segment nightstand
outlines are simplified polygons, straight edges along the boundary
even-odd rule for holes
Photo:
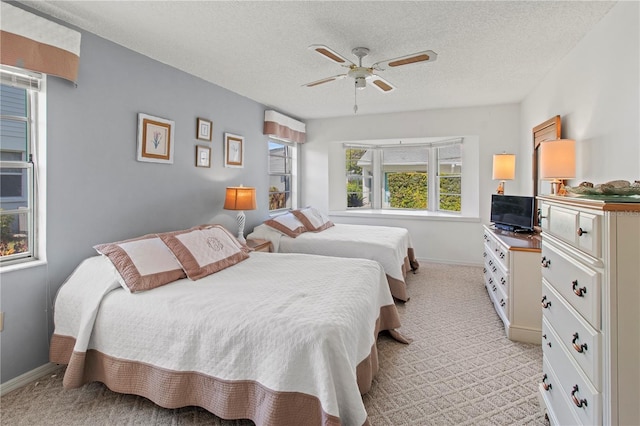
[[[256,251],[265,252],[271,252],[272,250],[272,246],[270,241],[269,240],[261,239],[249,239],[245,241],[247,245],[248,246]]]

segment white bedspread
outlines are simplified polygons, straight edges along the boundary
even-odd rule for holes
[[[55,310],[55,335],[76,338],[75,353],[94,349],[112,357],[145,363],[173,371],[194,371],[226,380],[254,380],[273,390],[300,392],[318,397],[325,412],[339,417],[343,425],[363,425],[367,417],[355,377],[356,365],[369,355],[375,342],[374,329],[381,307],[394,304],[383,270],[378,263],[366,260],[311,256],[302,254],[272,254],[253,252],[248,260],[197,281],[185,279],[148,291],[134,294],[126,293],[117,282],[114,269],[105,257],[97,256],[85,260],[61,288],[57,296]]]
[[[400,281],[404,281],[402,266],[407,255],[408,249],[413,247],[408,230],[404,228],[396,227],[343,224],[338,224],[320,232],[306,232],[294,238],[285,235],[262,223],[253,229],[255,230],[246,238],[266,239],[272,242],[275,252],[288,253],[302,253],[332,256],[371,259],[381,263],[386,274]]]

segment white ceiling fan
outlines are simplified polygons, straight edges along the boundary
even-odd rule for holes
[[[383,71],[389,68],[431,62],[437,60],[437,54],[431,50],[427,50],[396,58],[377,62],[369,67],[362,66],[362,58],[368,55],[369,49],[365,47],[357,47],[352,50],[352,54],[356,56],[359,60],[357,65],[332,49],[324,45],[312,45],[308,47],[329,60],[341,66],[349,69],[346,73],[337,75],[312,82],[302,85],[308,87],[312,87],[347,77],[353,78],[355,82],[355,89],[364,89],[368,83],[384,93],[390,92],[396,89],[394,85],[380,76],[376,72]],[[354,113],[357,113],[357,102],[354,106]]]

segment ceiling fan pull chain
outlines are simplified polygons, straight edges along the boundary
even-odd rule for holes
[[[357,86],[354,82],[354,106],[353,111],[354,109],[354,114],[357,114],[358,107],[357,104]]]

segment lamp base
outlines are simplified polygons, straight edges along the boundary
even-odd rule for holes
[[[244,237],[245,215],[243,210],[239,211],[236,218],[238,225],[238,233],[237,238],[241,243],[246,244],[246,240]]]
[[[504,181],[501,181],[499,185],[496,190],[496,194],[500,195],[504,195]]]
[[[567,194],[567,192],[565,188],[564,187],[564,180],[559,179],[555,179],[550,182],[551,184],[551,194],[554,195],[563,196]]]

